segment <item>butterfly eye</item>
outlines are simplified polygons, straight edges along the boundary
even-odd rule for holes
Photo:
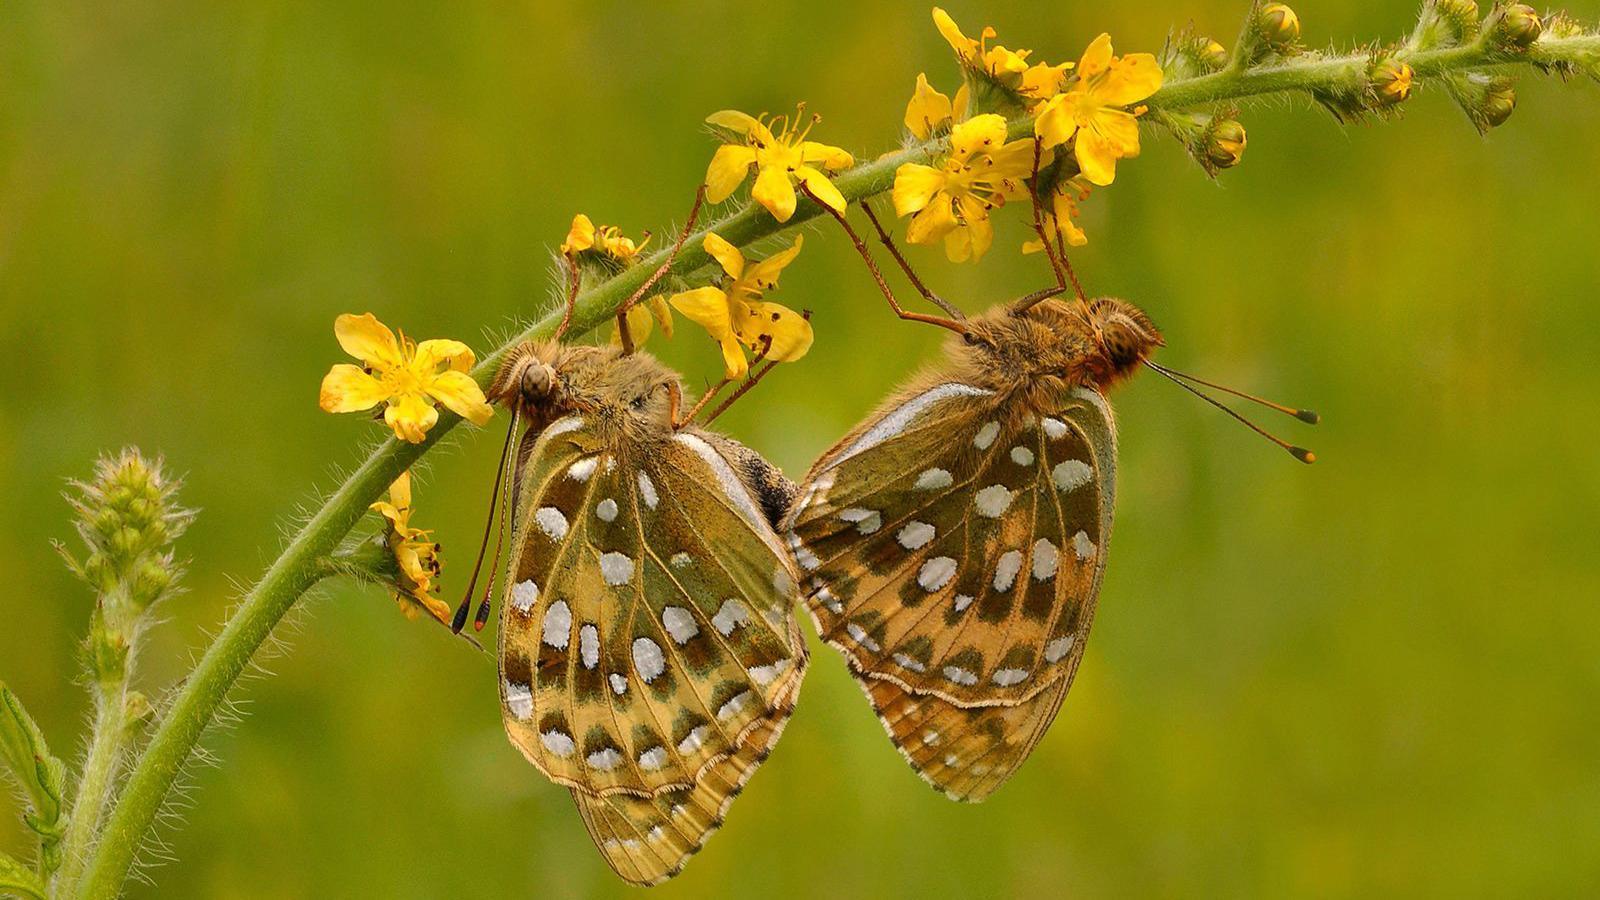
[[[975,346],[983,342],[981,340],[973,331],[967,331],[962,334],[964,342],[970,346]]]

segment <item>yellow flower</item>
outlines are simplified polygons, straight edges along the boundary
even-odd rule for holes
[[[987,40],[998,35],[992,27],[985,26],[978,39],[968,38],[950,16],[941,8],[935,7],[932,12],[935,25],[945,39],[955,51],[960,62],[966,67],[984,74],[992,79],[1014,87],[1029,67],[1026,60],[1031,51],[1026,50],[1014,51],[998,45],[991,47],[987,46]]]
[[[626,318],[633,347],[641,347],[651,334],[655,324],[659,324],[663,335],[669,339],[673,336],[674,325],[671,309],[667,304],[665,295],[659,294],[642,303],[636,304],[627,311]],[[611,343],[621,345],[620,330],[613,319],[611,335]]]
[[[669,301],[681,314],[705,328],[721,346],[727,379],[739,378],[749,370],[744,348],[748,347],[772,361],[796,361],[805,355],[814,340],[810,322],[789,308],[762,299],[766,292],[777,288],[780,272],[796,258],[802,248],[803,236],[797,236],[792,246],[762,261],[749,262],[735,246],[712,231],[704,240],[704,249],[719,262],[727,277],[717,285],[702,287],[673,295]]]
[[[934,133],[945,131],[954,123],[966,119],[969,100],[969,89],[965,83],[957,90],[954,100],[933,88],[924,74],[919,74],[916,88],[907,106],[904,121],[906,128],[920,140],[928,140]]]
[[[320,405],[324,411],[338,413],[362,411],[386,402],[384,418],[399,439],[419,444],[438,419],[435,401],[479,426],[486,423],[494,412],[476,382],[467,373],[476,360],[471,350],[463,343],[451,340],[429,340],[417,343],[396,335],[369,313],[358,316],[347,314],[337,317],[334,330],[341,347],[364,365],[335,364],[321,384]]]
[[[1075,137],[1075,153],[1081,171],[1092,183],[1103,186],[1113,183],[1117,159],[1139,155],[1138,112],[1123,109],[1153,94],[1162,85],[1161,69],[1153,54],[1141,53],[1114,58],[1109,35],[1103,33],[1090,44],[1080,61],[1074,86],[1066,93],[1055,96],[1043,105],[1035,122],[1035,131],[1043,140],[1045,148],[1055,147]]]
[[[1090,193],[1090,184],[1079,175],[1059,182],[1052,190],[1050,208],[1043,214],[1043,225],[1048,239],[1055,241],[1057,229],[1062,228],[1064,241],[1068,246],[1077,247],[1087,245],[1087,237],[1081,228],[1074,221],[1079,214],[1078,204],[1087,199]],[[1024,242],[1022,250],[1025,255],[1044,251],[1044,244],[1036,239]]]
[[[625,266],[631,265],[650,240],[650,236],[647,232],[643,239],[637,243],[630,238],[624,237],[617,226],[595,226],[587,215],[580,213],[574,217],[567,236],[560,248],[560,252],[570,259],[576,259],[582,252],[591,251],[603,257],[608,257]]]
[[[787,222],[795,211],[797,200],[795,183],[803,184],[822,202],[839,211],[844,211],[846,200],[817,165],[831,172],[847,168],[855,164],[852,155],[843,149],[805,139],[820,117],[809,118],[801,131],[804,107],[801,103],[792,121],[787,115],[767,120],[731,110],[717,112],[707,118],[708,124],[744,135],[745,142],[718,147],[706,174],[707,199],[713,203],[724,201],[746,178],[752,165],[758,170],[751,196],[781,222]]]
[[[396,600],[403,612],[410,618],[424,612],[447,626],[453,620],[450,608],[434,594],[440,587],[435,581],[442,572],[441,547],[431,539],[430,532],[411,527],[412,501],[410,473],[406,471],[391,485],[388,500],[371,504],[370,508],[380,513],[388,523],[384,538],[385,544],[394,556],[400,575],[396,582]]]
[[[938,167],[912,163],[902,164],[897,171],[892,196],[898,216],[915,215],[907,228],[907,241],[923,245],[943,240],[948,258],[956,262],[981,259],[993,242],[993,228],[988,212],[1010,199],[1025,196],[1024,180],[1032,174],[1034,141],[1026,139],[1005,143],[1006,121],[997,114],[984,114],[955,126],[950,137],[950,152]],[[1040,164],[1050,162],[1048,153]]]
[[[1069,70],[1074,66],[1070,63],[1054,65],[1044,63],[1037,63],[1023,71],[1017,90],[1019,94],[1034,102],[1041,102],[1058,94]]]

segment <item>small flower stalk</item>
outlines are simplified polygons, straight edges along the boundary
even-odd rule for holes
[[[338,573],[390,589],[401,612],[408,618],[429,617],[448,627],[452,624],[452,609],[440,597],[443,565],[442,548],[429,531],[413,526],[411,521],[414,511],[411,473],[407,471],[390,486],[388,497],[372,504],[369,508],[380,516],[384,524],[378,532],[351,548],[334,556],[330,563]]]

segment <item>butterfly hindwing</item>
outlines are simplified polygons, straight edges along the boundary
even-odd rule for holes
[[[626,878],[644,883],[669,876],[703,841],[731,799],[770,749],[792,707],[808,660],[793,614],[794,573],[750,486],[724,455],[730,441],[690,430],[648,443],[621,437],[604,440],[574,415],[552,423],[519,458],[511,567],[501,617],[502,706],[508,734],[524,755],[551,779],[570,788],[605,857]],[[685,809],[677,818],[661,818],[676,805]]]
[[[980,800],[1019,765],[1055,714],[1083,650],[1104,563],[1114,486],[1114,429],[1103,396],[1080,388],[1053,409],[1041,412],[1009,408],[986,390],[954,382],[930,386],[880,413],[815,466],[788,521],[788,534],[821,635],[845,655],[896,742],[918,770],[952,796]],[[959,751],[950,742],[976,743]]]

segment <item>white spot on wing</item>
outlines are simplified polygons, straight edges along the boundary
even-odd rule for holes
[[[992,445],[998,436],[1001,427],[998,422],[992,421],[983,425],[975,435],[973,441],[974,446],[981,450],[986,450]]]
[[[634,561],[625,554],[612,551],[601,554],[599,561],[602,575],[606,583],[613,586],[619,586],[627,583],[631,580],[634,569]]]
[[[1097,548],[1085,531],[1079,530],[1072,539],[1074,552],[1080,560],[1087,560],[1095,554]]]
[[[1073,643],[1073,636],[1068,635],[1049,642],[1044,649],[1044,655],[1046,660],[1051,663],[1058,662],[1070,653]]]
[[[619,696],[623,695],[627,692],[628,686],[628,682],[625,676],[617,673],[612,673],[608,675],[609,683],[614,693]]]
[[[925,591],[932,593],[941,589],[950,582],[957,570],[957,563],[952,557],[941,556],[930,559],[923,563],[918,573],[918,583]]]
[[[927,390],[903,404],[884,417],[858,438],[830,464],[831,468],[858,454],[900,434],[920,415],[932,405],[954,397],[978,397],[992,395],[991,391],[960,383],[946,383]]]
[[[897,653],[893,655],[894,661],[899,665],[909,670],[920,673],[925,672],[925,667],[923,663],[903,653]]]
[[[723,636],[730,635],[735,627],[749,624],[750,620],[748,612],[742,603],[736,599],[729,598],[723,601],[718,611],[712,618],[712,624]]]
[[[992,680],[996,685],[1004,687],[1015,685],[1026,679],[1030,673],[1026,670],[1015,668],[998,669],[992,676]]]
[[[705,737],[710,731],[709,725],[701,725],[693,729],[678,743],[677,748],[680,754],[689,754],[703,747]]]
[[[585,623],[579,630],[581,659],[585,668],[592,669],[599,663],[599,647],[598,630],[594,624]]]
[[[588,766],[598,771],[610,771],[622,762],[623,758],[621,753],[616,748],[607,747],[589,754],[585,760]]]
[[[748,667],[748,672],[752,680],[759,686],[765,686],[769,684],[779,675],[788,669],[791,661],[785,657],[765,666]]]
[[[582,428],[584,424],[582,417],[571,416],[560,419],[548,426],[543,433],[544,439],[552,438]]]
[[[1052,479],[1058,490],[1065,492],[1075,490],[1087,484],[1092,480],[1093,474],[1091,467],[1085,462],[1078,460],[1066,460],[1056,465],[1052,471]]]
[[[535,514],[535,522],[551,539],[559,541],[566,535],[568,528],[568,521],[565,515],[554,507],[546,506],[538,509]]]
[[[646,771],[653,771],[661,768],[667,761],[667,754],[664,748],[660,746],[656,746],[642,752],[638,758],[639,767]]]
[[[843,605],[827,586],[814,582],[814,599],[831,612],[838,614],[843,612]]]
[[[957,666],[952,665],[944,667],[942,671],[946,679],[958,684],[968,686],[974,685],[977,680],[977,675],[970,671]]]
[[[1010,457],[1013,462],[1020,466],[1029,466],[1034,462],[1035,456],[1032,450],[1027,447],[1018,445],[1012,448],[1010,452]]]
[[[898,532],[897,539],[900,544],[908,550],[916,550],[928,544],[936,535],[936,530],[934,526],[920,521],[911,521]]]
[[[1008,509],[1013,499],[1012,493],[1003,485],[995,484],[984,488],[977,492],[975,499],[977,512],[981,515],[990,518],[998,518]]]
[[[599,456],[590,456],[578,460],[570,465],[566,473],[568,478],[580,482],[585,482],[591,477],[599,462]]]
[[[663,626],[674,641],[681,645],[685,644],[699,633],[698,627],[692,615],[688,610],[675,606],[668,606],[663,609],[662,618]]]
[[[1034,544],[1032,554],[1032,575],[1035,580],[1042,582],[1054,577],[1058,569],[1059,551],[1049,540],[1041,538]]]
[[[537,601],[540,593],[537,585],[533,580],[529,579],[518,583],[512,588],[511,595],[512,606],[519,611],[524,613],[528,612]]]
[[[610,498],[604,498],[596,507],[596,514],[602,521],[611,522],[615,520],[618,514],[618,506],[615,500]]]
[[[971,605],[975,598],[969,595],[959,594],[954,599],[954,608],[957,613],[963,611]]]
[[[517,719],[525,721],[531,718],[533,706],[531,687],[525,684],[514,684],[510,682],[504,682],[504,694],[507,707]]]
[[[755,696],[749,691],[743,691],[730,699],[719,708],[716,714],[718,721],[725,721],[738,715],[743,709],[745,704]]]
[[[1048,417],[1042,420],[1042,426],[1048,438],[1055,440],[1065,437],[1069,430],[1067,425],[1058,419]]]
[[[839,518],[845,522],[855,524],[859,533],[865,535],[873,534],[881,528],[882,520],[880,512],[861,508],[849,508],[839,513]]]
[[[803,541],[797,532],[791,531],[787,537],[788,542],[797,564],[806,571],[812,571],[821,566],[821,560]]]
[[[641,637],[634,640],[632,646],[632,653],[635,669],[641,678],[648,684],[665,670],[665,660],[661,649],[652,639]]]
[[[542,639],[544,643],[558,650],[565,650],[569,643],[572,620],[569,606],[565,601],[556,600],[546,611],[542,626]]]
[[[953,478],[950,472],[942,468],[935,467],[925,470],[919,475],[913,487],[918,490],[937,490],[950,487],[953,483]]]
[[[869,636],[866,631],[854,622],[846,623],[846,632],[851,639],[871,652],[876,653],[881,651],[881,646]]]
[[[669,561],[671,566],[678,569],[684,568],[692,564],[693,560],[690,554],[680,551],[672,556]]]
[[[993,581],[993,586],[996,591],[1002,593],[1008,591],[1013,587],[1016,577],[1022,566],[1023,556],[1019,550],[1010,550],[1003,554],[998,561]]]
[[[929,729],[922,736],[922,743],[927,746],[935,746],[940,743],[941,737],[937,730]]]
[[[564,732],[553,730],[541,733],[541,742],[547,751],[558,757],[564,758],[569,756],[575,751],[575,744],[572,738]]]
[[[642,471],[637,474],[637,481],[641,498],[646,506],[651,509],[656,509],[659,499],[655,486],[647,473]]]

